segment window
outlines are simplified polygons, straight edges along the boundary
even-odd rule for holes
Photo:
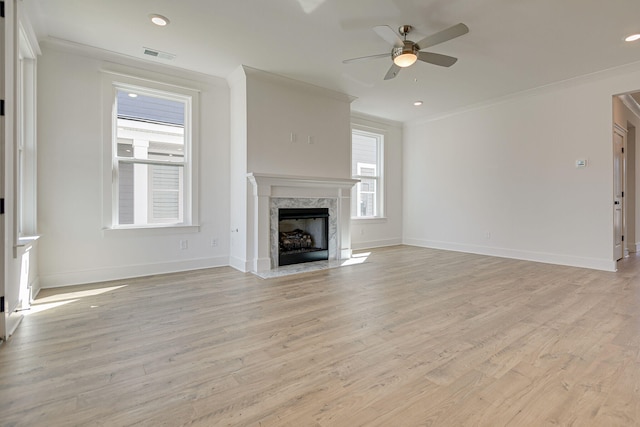
[[[36,217],[36,69],[36,53],[30,42],[26,31],[21,23],[19,29],[19,43],[16,80],[16,114],[17,124],[16,128],[15,173],[16,203],[16,236],[18,240],[35,236],[37,232]]]
[[[196,202],[192,196],[195,192],[194,168],[195,146],[193,142],[194,130],[193,120],[197,97],[192,91],[159,84],[141,86],[128,83],[133,79],[124,79],[128,82],[112,81],[110,87],[112,109],[108,151],[111,162],[111,173],[109,177],[109,188],[111,209],[106,228],[138,228],[168,226],[196,225]]]
[[[352,129],[352,177],[361,181],[354,187],[352,198],[352,216],[358,218],[374,218],[383,216],[382,207],[382,169],[383,135],[367,131]]]

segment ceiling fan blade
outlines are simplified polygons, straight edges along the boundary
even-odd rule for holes
[[[404,45],[403,41],[397,33],[392,29],[389,26],[383,25],[377,26],[373,28],[376,33],[382,38],[389,43],[395,47],[401,47]]]
[[[416,43],[420,50],[445,42],[452,39],[463,35],[469,32],[469,28],[463,23],[458,24],[441,31],[431,35],[423,39]]]
[[[449,67],[456,63],[458,59],[454,57],[449,56],[435,53],[427,52],[418,52],[418,59],[425,62],[436,65],[445,67]]]
[[[389,80],[394,78],[397,76],[401,69],[402,68],[398,66],[394,63],[389,69],[384,78],[384,80]]]
[[[391,57],[390,53],[383,53],[385,54],[380,54],[372,55],[361,57],[353,58],[341,61],[345,64],[361,61],[386,57]]]

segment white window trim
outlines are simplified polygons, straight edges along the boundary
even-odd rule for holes
[[[377,196],[376,203],[376,216],[358,216],[351,212],[351,219],[355,221],[376,221],[386,219],[385,214],[386,210],[384,191],[386,186],[384,176],[384,152],[386,134],[383,130],[352,124],[351,134],[358,134],[369,137],[374,137],[377,142],[377,162],[376,169],[377,173],[375,177],[356,175],[351,177],[355,179],[369,178],[367,179],[376,178],[376,184]],[[356,198],[356,204],[359,199],[359,194],[358,189],[360,185],[359,183],[353,187],[352,194],[352,198]],[[353,148],[350,153],[353,155]]]
[[[37,111],[36,107],[37,97],[37,56],[40,52],[39,47],[33,36],[30,25],[21,12],[18,30],[18,58],[16,72],[16,134],[14,154],[14,192],[15,196],[14,211],[14,231],[15,241],[14,246],[18,247],[27,246],[38,239],[37,230],[37,181],[36,170],[37,126]]]
[[[102,88],[103,98],[102,120],[104,132],[103,137],[103,185],[102,189],[103,203],[103,230],[142,230],[149,229],[190,228],[199,226],[199,179],[198,163],[199,145],[199,90],[129,75],[103,70]],[[190,99],[186,104],[186,115],[190,118],[191,126],[185,126],[185,164],[189,171],[183,175],[185,192],[183,211],[183,223],[163,223],[143,225],[118,224],[118,194],[114,187],[117,183],[116,177],[117,165],[115,165],[117,148],[115,109],[116,95],[118,89],[135,91],[149,95],[181,100]],[[176,94],[175,98],[171,98],[170,94]]]

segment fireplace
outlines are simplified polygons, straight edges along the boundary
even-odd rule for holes
[[[329,259],[329,208],[280,208],[278,212],[278,265],[281,266]]]
[[[247,176],[253,187],[253,197],[250,204],[248,221],[252,230],[251,238],[247,244],[248,252],[252,253],[252,258],[248,263],[248,269],[259,274],[279,267],[279,211],[286,209],[322,208],[328,211],[327,228],[327,250],[329,262],[351,258],[350,239],[350,200],[351,188],[359,181],[352,179],[309,177],[302,177],[249,173]]]

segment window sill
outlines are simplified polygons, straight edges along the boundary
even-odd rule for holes
[[[385,223],[388,221],[387,217],[353,217],[352,216],[351,221],[357,223],[359,222],[372,224],[373,223]]]
[[[195,233],[200,231],[200,225],[182,225],[170,224],[168,225],[138,226],[128,226],[106,227],[102,230],[104,234],[126,234],[143,236],[144,235],[159,235],[172,234]]]
[[[33,244],[42,236],[38,235],[33,235],[35,236],[25,236],[18,238],[17,242],[16,247],[23,248],[27,248],[33,246]]]
[[[25,236],[19,237],[13,249],[13,257],[17,258],[31,251],[34,246],[36,242],[41,236],[39,235],[35,235],[33,236]]]

